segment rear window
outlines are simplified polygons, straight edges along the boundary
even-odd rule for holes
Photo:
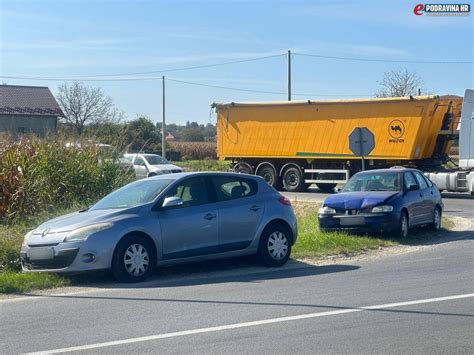
[[[221,177],[213,177],[212,179],[213,183],[216,193],[218,201],[226,201],[251,196],[257,194],[257,188],[258,184],[254,181],[250,179],[246,179],[231,177],[223,176]]]

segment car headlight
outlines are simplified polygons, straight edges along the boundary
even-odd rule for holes
[[[86,241],[89,236],[93,234],[104,230],[112,227],[113,223],[99,223],[101,224],[96,224],[87,226],[85,227],[79,228],[71,232],[65,237],[64,242],[81,241]]]
[[[33,231],[34,230],[30,231],[24,236],[24,238],[22,244],[22,246],[26,246],[28,242],[29,237],[32,235]]]
[[[372,212],[372,213],[376,213],[391,212],[393,211],[393,206],[389,205],[381,205],[379,206],[373,207]]]
[[[336,210],[332,208],[325,206],[320,208],[319,207],[318,214],[326,215],[333,214],[337,213],[336,212]]]

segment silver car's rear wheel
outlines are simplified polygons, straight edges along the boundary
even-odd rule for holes
[[[279,231],[275,231],[269,236],[267,244],[268,251],[271,257],[276,260],[281,260],[287,255],[288,251],[288,239],[283,233]]]
[[[126,250],[123,259],[126,271],[131,275],[135,277],[141,276],[145,273],[149,266],[150,258],[148,252],[145,247],[140,244],[131,244]]]
[[[283,266],[287,261],[291,253],[292,241],[292,237],[291,232],[288,227],[281,224],[275,224],[270,225],[265,228],[260,239],[258,254],[259,254],[261,260],[268,266]]]

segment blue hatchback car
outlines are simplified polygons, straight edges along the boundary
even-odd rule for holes
[[[396,168],[365,171],[355,174],[347,183],[341,192],[327,198],[318,212],[318,218],[321,230],[351,230],[365,232],[397,232],[401,238],[407,237],[409,228],[422,225],[427,225],[436,230],[441,229],[441,217],[443,209],[443,204],[440,193],[436,185],[434,184],[418,170],[414,169],[396,167]]]

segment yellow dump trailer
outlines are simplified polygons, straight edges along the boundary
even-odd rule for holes
[[[368,168],[379,168],[394,165],[413,165],[423,167],[440,165],[445,161],[460,118],[462,98],[457,96],[420,96],[416,97],[324,101],[301,101],[246,103],[213,103],[217,113],[217,146],[219,160],[232,160],[236,171],[261,175],[271,184],[277,187],[283,185],[287,190],[299,191],[309,184],[316,183],[322,188],[332,189],[337,183],[346,181],[349,176],[361,168],[360,158],[355,156],[349,148],[348,137],[355,127],[366,127],[375,135],[375,148],[366,158]]]

